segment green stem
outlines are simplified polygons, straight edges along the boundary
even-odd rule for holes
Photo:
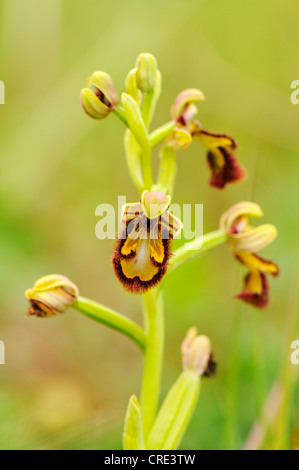
[[[145,126],[148,128],[150,122],[151,116],[152,101],[153,99],[154,94],[154,90],[150,90],[144,94],[143,106],[142,111],[142,115]]]
[[[141,393],[141,412],[144,435],[145,440],[147,440],[156,418],[159,398],[164,348],[164,321],[163,302],[161,293],[157,296],[155,290],[151,290],[144,294],[144,308],[147,337],[147,343]]]
[[[153,148],[157,146],[162,143],[165,139],[171,135],[175,129],[176,123],[175,121],[170,121],[157,129],[150,134],[149,136],[149,140],[151,148]]]
[[[136,343],[143,353],[146,351],[146,336],[142,328],[126,317],[98,303],[83,297],[78,297],[77,303],[72,307],[74,308],[89,318],[113,329],[125,335]]]
[[[117,106],[113,111],[117,118],[121,120],[125,125],[125,126],[129,128],[129,126],[126,118],[125,115],[123,108],[122,108],[119,106]]]
[[[142,110],[142,114],[143,118],[146,128],[149,128],[157,105],[161,93],[162,81],[162,77],[160,71],[157,71],[157,77],[156,84],[153,90],[148,91],[144,95]]]
[[[153,184],[152,164],[151,163],[151,153],[150,148],[142,148],[141,151],[140,158],[141,156],[141,161],[143,176],[144,184],[145,188],[149,190],[150,191]]]
[[[137,142],[132,132],[128,129],[125,133],[124,142],[126,157],[127,164],[130,176],[133,183],[138,190],[141,195],[145,189],[144,185],[142,168],[141,161],[140,150],[140,146]]]
[[[200,256],[207,251],[213,248],[226,242],[229,236],[224,232],[219,230],[213,232],[206,234],[190,242],[188,242],[174,252],[174,255],[169,263],[169,267],[168,272],[171,272],[183,263],[192,259],[194,259]]]

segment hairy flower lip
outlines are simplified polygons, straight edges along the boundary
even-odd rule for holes
[[[208,166],[212,173],[210,180],[210,185],[218,189],[224,189],[228,183],[229,184],[237,183],[244,179],[246,175],[244,168],[239,164],[235,156],[224,147],[219,147],[218,150],[222,155],[224,163],[222,164],[222,168],[218,169],[214,159],[214,152],[208,152],[207,157]]]
[[[195,121],[193,121],[190,126],[190,131],[194,140],[197,141],[207,148],[207,162],[212,175],[210,181],[210,185],[218,189],[223,189],[227,184],[236,183],[245,178],[246,174],[245,170],[239,163],[233,152],[238,148],[237,142],[231,137],[226,134],[213,132],[205,130]]]
[[[171,257],[170,242],[179,232],[182,227],[182,223],[174,216],[169,211],[171,197],[157,190],[151,191],[145,190],[141,197],[141,202],[137,203],[130,203],[123,206],[122,211],[122,222],[124,227],[120,233],[118,240],[115,246],[112,261],[115,274],[126,290],[132,293],[144,293],[150,288],[156,286],[166,273],[170,257]]]
[[[235,296],[235,298],[242,300],[247,303],[254,307],[259,309],[263,309],[267,307],[270,301],[269,294],[269,284],[266,275],[262,272],[257,273],[260,276],[261,288],[259,292],[256,292],[247,288],[247,286],[250,279],[251,273],[249,272],[244,279],[244,286],[243,291]]]
[[[165,254],[165,262],[155,266],[160,269],[158,271],[149,281],[142,281],[137,275],[131,279],[127,278],[124,273],[120,261],[126,259],[134,259],[135,255],[133,252],[129,255],[125,257],[121,254],[121,248],[125,240],[119,239],[116,244],[114,249],[114,253],[112,257],[112,263],[115,275],[121,283],[126,290],[132,294],[143,294],[150,289],[158,285],[166,273],[167,272],[168,264],[172,254],[170,247],[169,240],[161,240],[164,246]]]
[[[266,276],[270,274],[276,278],[280,272],[279,266],[271,261],[265,259],[255,253],[245,252],[235,252],[235,256],[241,263],[247,267],[248,271],[244,279],[244,284],[242,292],[235,297],[248,303],[257,308],[263,309],[270,303],[269,291],[269,283]]]

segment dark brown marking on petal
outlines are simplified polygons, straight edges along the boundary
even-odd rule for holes
[[[46,305],[41,302],[36,301],[34,300],[30,300],[31,307],[27,310],[27,315],[30,316],[35,316],[40,318],[44,318],[48,316],[49,316],[49,312],[50,310]]]
[[[168,264],[170,259],[173,255],[173,253],[171,251],[170,243],[169,239],[162,239],[162,241],[164,248],[164,258],[162,263],[158,263],[153,257],[151,257],[151,261],[154,266],[160,268],[164,266],[166,262],[167,266]]]
[[[210,181],[210,185],[219,189],[223,189],[228,183],[234,183],[239,181],[243,179],[245,175],[245,171],[240,165],[234,155],[224,147],[219,147],[218,149],[224,157],[224,164],[220,170],[219,169],[218,165],[216,165],[216,158],[212,151],[208,152],[207,157],[208,166],[212,172],[212,175]]]
[[[230,136],[224,133],[216,133],[209,131],[200,129],[199,133],[203,133],[202,134],[217,138],[227,138],[231,143],[229,147],[234,150],[238,149],[238,145],[236,141]]]
[[[105,95],[100,89],[96,88],[95,93],[95,94],[99,100],[100,101],[106,106],[109,108],[114,109],[114,106],[108,99]]]
[[[133,251],[133,249],[129,255],[123,255],[121,251],[127,239],[127,229],[126,227],[122,229],[119,235],[120,238],[118,238],[114,246],[114,253],[116,253],[117,252],[120,259],[124,259],[128,260],[135,257],[134,256],[137,254]]]
[[[244,289],[240,294],[236,295],[236,298],[240,299],[247,303],[248,303],[257,308],[262,309],[268,305],[270,300],[268,290],[269,292],[269,284],[267,278],[265,274],[261,272],[259,272],[262,282],[262,292],[258,293],[246,290],[246,286],[250,276],[250,272],[245,278]]]
[[[145,292],[149,289],[154,287],[159,284],[159,283],[167,272],[168,263],[171,255],[170,248],[170,244],[169,240],[163,240],[165,255],[164,260],[162,266],[155,262],[151,257],[151,261],[159,270],[150,281],[143,281],[137,276],[131,279],[126,277],[123,272],[121,264],[121,259],[128,259],[128,257],[121,255],[119,246],[120,247],[125,240],[118,240],[115,249],[114,253],[112,257],[112,265],[116,276],[126,290],[133,294],[141,294]],[[134,258],[135,254],[136,253],[132,253]],[[129,258],[133,256],[130,255],[129,254]]]

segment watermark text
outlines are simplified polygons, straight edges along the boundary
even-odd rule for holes
[[[292,342],[291,347],[294,351],[291,355],[291,363],[294,365],[299,365],[299,340],[296,340]]]
[[[299,104],[299,80],[294,80],[291,84],[291,89],[292,89],[296,90],[292,92],[290,99],[292,104],[296,105]]]
[[[121,238],[126,238],[128,233],[133,233],[137,223],[140,238],[148,238],[149,233],[151,238],[159,238],[159,225],[157,225],[157,218],[149,216],[148,223],[148,231],[141,231],[137,220],[140,215],[140,209],[137,209],[136,216],[131,219],[128,223],[126,232],[123,230],[122,213],[123,208],[126,207],[126,196],[119,196],[117,210],[113,205],[104,203],[98,205],[95,211],[95,215],[100,220],[96,223],[95,230],[96,239],[103,240],[107,239],[114,240],[116,237]],[[183,222],[183,231],[178,233],[177,238],[181,238],[182,233],[185,240],[191,241],[195,239],[199,240],[203,235],[203,204],[184,204],[181,206],[178,204],[171,204],[168,211],[163,214],[163,228],[166,229],[165,233],[171,234],[174,222],[171,213],[176,218]],[[150,213],[158,213],[159,207],[152,203]],[[139,218],[141,223],[143,220]]]

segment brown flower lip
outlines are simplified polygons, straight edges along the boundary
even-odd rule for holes
[[[138,275],[131,279],[127,277],[124,273],[121,263],[122,260],[129,260],[135,258],[135,253],[132,251],[130,255],[124,256],[122,255],[121,250],[126,240],[121,237],[121,238],[117,240],[112,258],[112,263],[114,271],[116,276],[123,286],[127,291],[133,294],[143,294],[148,290],[158,285],[166,273],[168,267],[169,261],[172,255],[170,244],[170,240],[164,239],[162,241],[164,248],[165,253],[165,257],[163,263],[158,263],[153,259],[151,259],[152,264],[158,268],[157,272],[150,280],[146,281],[142,281]]]
[[[195,124],[192,134],[194,138],[208,148],[207,158],[207,162],[212,174],[210,180],[210,186],[220,189],[224,189],[227,184],[236,183],[244,179],[246,174],[244,169],[238,162],[233,152],[238,148],[237,142],[231,137],[225,134],[216,133],[201,129],[201,127]]]
[[[170,197],[161,192],[162,191],[146,191],[142,194],[140,203],[136,203],[126,204],[123,208],[123,215],[122,220],[123,226],[116,244],[114,248],[114,253],[112,257],[112,264],[116,276],[126,290],[134,294],[143,293],[157,285],[166,273],[171,253],[171,241],[177,233],[178,234],[182,227],[182,223],[169,211],[170,201]]]

